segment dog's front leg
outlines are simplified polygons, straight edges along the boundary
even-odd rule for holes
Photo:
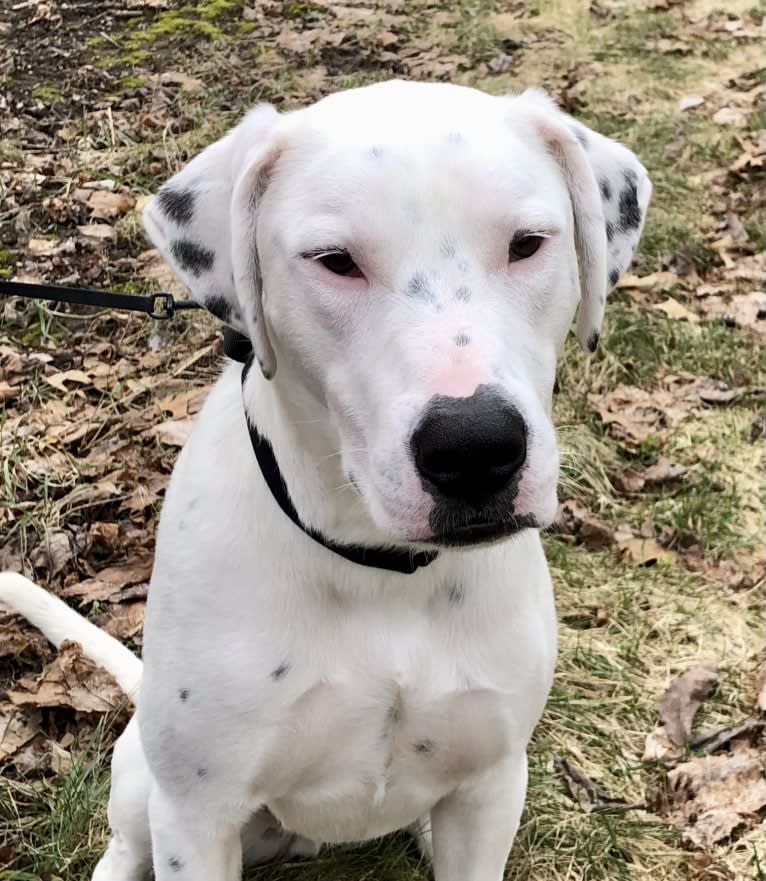
[[[184,804],[170,799],[156,785],[150,794],[149,808],[155,881],[240,881],[242,873],[241,823],[222,822],[222,818],[207,810],[205,804]]]
[[[527,778],[527,761],[526,752],[508,758],[469,783],[462,785],[439,802],[431,811],[434,877],[436,881],[502,881],[505,866],[518,826],[526,794]]]

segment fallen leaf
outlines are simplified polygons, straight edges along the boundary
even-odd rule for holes
[[[73,369],[54,374],[50,376],[45,376],[45,381],[53,387],[65,393],[69,391],[66,384],[69,382],[81,385],[91,386],[92,382],[92,377],[83,371],[77,369]]]
[[[616,287],[620,289],[655,290],[660,289],[667,289],[683,283],[683,279],[675,273],[667,271],[663,271],[653,273],[649,275],[640,277],[629,273],[622,276]]]
[[[121,640],[134,639],[142,633],[146,601],[132,601],[109,606],[103,614],[99,615],[94,619],[94,623],[111,635]]]
[[[712,753],[734,740],[745,737],[751,738],[757,735],[761,735],[766,727],[766,721],[760,719],[750,718],[737,725],[706,732],[702,732],[694,737],[690,743],[691,748],[702,751],[706,754]]]
[[[109,220],[114,219],[126,213],[132,209],[135,203],[134,199],[126,194],[101,190],[97,190],[90,193],[87,203],[93,217]]]
[[[613,486],[620,492],[626,494],[634,494],[640,492],[643,488],[646,482],[644,476],[639,472],[633,469],[624,469],[613,473],[610,477]]]
[[[690,321],[692,323],[698,323],[700,320],[700,316],[693,312],[672,297],[669,297],[661,303],[653,304],[652,308],[662,312],[670,318]]]
[[[81,647],[76,643],[64,641],[54,659],[37,679],[23,678],[18,683],[24,690],[15,689],[8,692],[8,698],[16,707],[68,707],[84,713],[107,713],[126,705],[128,700],[111,675],[82,656]]]
[[[172,420],[168,420],[157,425],[150,429],[149,433],[156,437],[163,443],[169,446],[183,447],[190,435],[193,427],[193,419]]]
[[[564,781],[571,795],[581,806],[588,813],[596,811],[624,811],[646,807],[643,803],[628,803],[624,798],[613,796],[595,783],[577,766],[565,759],[556,758],[554,762],[554,768]]]
[[[718,674],[715,668],[700,666],[687,671],[674,678],[661,697],[659,703],[659,714],[666,733],[673,744],[683,746],[688,743],[691,735],[693,719],[703,702],[711,693],[718,681]]]
[[[185,390],[176,394],[169,395],[159,398],[157,402],[162,410],[171,414],[174,420],[184,420],[188,417],[196,414],[200,409],[210,390],[211,386],[204,386]]]
[[[14,386],[4,381],[0,381],[0,404],[4,404],[16,399],[21,394],[21,388],[18,386]]]
[[[71,535],[63,529],[47,528],[41,542],[35,547],[30,556],[30,560],[36,569],[46,571],[49,578],[53,578],[61,572],[70,563],[74,556]]]
[[[672,562],[676,556],[672,551],[658,543],[656,539],[637,536],[617,541],[617,545],[622,557],[639,566],[648,566],[660,562]]]
[[[42,718],[40,710],[36,708],[28,711],[21,710],[8,703],[3,703],[0,707],[0,762],[13,756],[39,733]]]
[[[61,595],[65,597],[75,597],[79,599],[81,604],[97,601],[119,602],[121,593],[124,589],[133,585],[141,584],[149,580],[153,565],[153,555],[143,554],[125,562],[107,567],[99,571],[96,576],[68,586],[61,591]]]
[[[668,773],[661,796],[666,802],[665,812],[671,821],[682,830],[682,840],[690,846],[708,850],[720,841],[729,837],[736,828],[745,825],[755,825],[758,821],[757,813],[766,806],[766,781],[763,774],[762,752],[755,748],[745,748],[734,752],[700,757],[681,764]]]
[[[644,481],[648,484],[657,485],[671,482],[679,480],[686,475],[688,468],[685,466],[664,457],[660,457],[657,462],[645,469],[642,474]]]
[[[106,240],[115,238],[115,231],[113,227],[107,224],[94,223],[85,225],[77,226],[78,231],[83,237],[99,240]]]
[[[555,521],[555,526],[561,533],[578,537],[586,547],[592,550],[602,549],[611,545],[614,540],[613,530],[603,521],[596,517],[582,505],[576,501],[571,499],[563,502],[559,506]]]
[[[159,74],[150,76],[149,81],[163,85],[172,85],[179,86],[182,92],[196,91],[205,87],[205,83],[201,80],[179,71],[165,71]]]

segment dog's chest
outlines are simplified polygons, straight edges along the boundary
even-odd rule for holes
[[[337,609],[327,616],[315,611],[311,637],[285,650],[279,676],[270,689],[273,702],[270,744],[256,773],[258,787],[267,795],[269,807],[287,828],[323,842],[372,838],[413,821],[465,778],[495,764],[508,751],[512,730],[504,669],[487,664],[487,644],[459,620],[463,598],[448,595],[435,603],[397,615],[391,608]]]

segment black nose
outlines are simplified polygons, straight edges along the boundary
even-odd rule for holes
[[[434,397],[413,434],[411,443],[416,466],[421,476],[445,495],[469,500],[486,498],[505,489],[523,465],[526,457],[526,426],[519,412],[496,392],[481,386],[470,398]]]

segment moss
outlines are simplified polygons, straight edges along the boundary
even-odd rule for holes
[[[43,101],[53,103],[62,100],[63,96],[59,88],[51,84],[42,83],[34,87],[31,92],[32,97]]]
[[[0,278],[8,278],[13,275],[16,262],[16,256],[15,251],[0,249]]]
[[[120,79],[120,85],[127,89],[139,88],[145,85],[146,81],[144,78],[135,76],[125,76]]]

